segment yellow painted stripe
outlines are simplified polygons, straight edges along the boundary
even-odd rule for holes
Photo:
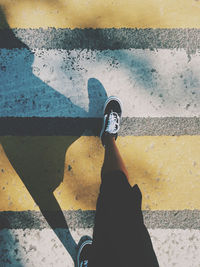
[[[0,148],[0,211],[10,210],[14,211],[29,210],[38,210],[28,191],[22,182],[22,180],[26,183],[33,194],[37,195],[50,206],[50,201],[49,197],[56,188],[54,194],[60,205],[63,210],[73,209],[81,209],[86,210],[95,209],[96,199],[98,194],[100,181],[100,171],[103,160],[104,151],[98,137],[82,137],[78,139],[75,137],[1,137],[2,146]],[[143,209],[158,210],[169,210],[200,209],[200,136],[183,136],[177,137],[167,136],[149,137],[151,136],[137,137],[130,136],[126,137],[119,137],[117,141],[131,177],[131,184],[138,183],[143,193]]]
[[[112,27],[119,28],[123,27],[132,28],[188,28],[200,28],[200,2],[196,0],[128,0],[79,0],[41,0],[37,1],[29,0],[0,0],[0,6],[2,6],[6,15],[8,23],[11,28],[24,28],[53,27],[60,28],[108,28]],[[2,22],[0,26],[4,26]]]

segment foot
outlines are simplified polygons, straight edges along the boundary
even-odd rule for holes
[[[120,128],[120,123],[122,115],[122,105],[120,100],[116,97],[112,96],[107,99],[104,106],[104,116],[102,128],[100,135],[100,136],[103,146],[105,146],[105,137],[108,135],[110,135],[117,139],[118,134],[117,134]]]
[[[91,249],[92,243],[92,239],[90,237],[86,236],[84,236],[84,238],[83,236],[79,242],[78,248],[77,259],[76,267],[88,267],[89,261],[89,254]]]

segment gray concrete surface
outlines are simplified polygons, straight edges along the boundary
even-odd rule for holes
[[[200,229],[200,210],[191,210],[159,211],[153,211],[143,210],[144,221],[146,226],[151,229],[196,229],[196,230]],[[0,213],[0,229],[45,229],[50,227],[45,219],[41,213],[36,211],[23,211],[19,212],[5,211]],[[74,230],[78,228],[92,228],[94,225],[94,221],[95,211],[85,211],[79,210],[77,211],[63,211],[67,224],[69,228]],[[52,216],[56,217],[56,214],[52,214]]]
[[[156,50],[157,49],[185,49],[189,55],[196,52],[200,47],[200,29],[126,29],[128,28],[118,29],[113,28],[107,29],[59,29],[51,28],[45,29],[39,28],[41,29],[19,29],[7,30],[9,29],[0,30],[0,34],[2,37],[0,41],[0,48],[21,48],[26,45],[31,49],[37,48],[54,49],[90,49],[104,50],[107,49],[127,49],[131,48]],[[14,42],[9,42],[13,32],[17,38]],[[21,41],[20,43],[17,39]]]
[[[79,135],[88,136],[99,136],[101,128],[102,122],[102,118],[39,118],[35,117],[31,118],[1,117],[0,120],[1,127],[0,128],[0,135],[11,135],[15,136],[18,135],[41,136],[46,135],[50,135],[81,136]],[[163,136],[161,135],[169,136],[192,135],[200,135],[200,117],[194,117],[184,118],[176,117],[154,118],[129,118],[127,117],[122,119],[119,135],[122,136],[134,135],[135,136]]]

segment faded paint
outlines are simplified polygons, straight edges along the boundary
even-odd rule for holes
[[[189,1],[187,0],[142,0],[144,1],[136,0],[135,1],[129,0],[94,0],[83,0],[79,1],[73,0],[68,0],[50,1],[44,0],[35,2],[31,0],[1,0],[0,3],[4,10],[10,27],[15,28],[37,28],[41,27],[45,28],[49,27],[74,28],[124,28],[122,27],[131,28],[200,28],[200,20],[199,16],[200,2],[193,0]]]
[[[12,167],[12,163],[21,175],[22,180],[29,186],[29,191],[37,195],[38,199],[45,199],[49,203],[48,198],[52,197],[49,192],[55,189],[54,194],[60,205],[61,209],[68,210],[76,209],[89,210],[94,210],[96,205],[96,200],[98,195],[100,182],[100,172],[103,160],[103,154],[104,150],[98,137],[82,137],[78,139],[66,137],[3,137],[1,140],[3,145],[9,156],[7,158],[1,146],[1,175],[0,186],[1,190],[0,199],[0,210],[38,210],[29,193]],[[199,181],[200,177],[200,152],[199,150],[200,140],[199,136],[193,136],[167,137],[163,136],[153,137],[140,137],[128,136],[126,137],[119,137],[118,144],[131,178],[131,184],[138,183],[143,193],[143,209],[148,210],[169,210],[200,209],[200,185]]]

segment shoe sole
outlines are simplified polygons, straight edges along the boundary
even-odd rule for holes
[[[102,137],[104,130],[105,126],[105,122],[104,115],[107,104],[111,101],[114,100],[118,102],[121,108],[121,113],[120,120],[122,116],[122,104],[119,98],[115,97],[116,96],[112,96],[110,97],[106,100],[106,101],[104,105],[103,114],[103,119],[102,128],[100,134],[100,138]]]

